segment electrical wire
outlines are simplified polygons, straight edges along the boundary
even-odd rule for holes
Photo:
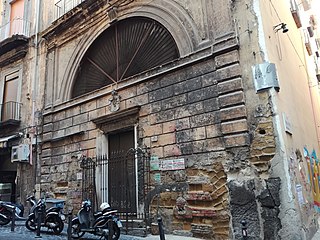
[[[304,62],[300,56],[292,40],[288,34],[286,34],[288,38],[290,43],[299,59],[302,65],[308,76],[309,79],[309,75],[306,67]],[[276,14],[279,21],[282,22],[282,21],[280,17],[278,12],[272,2],[272,0],[269,0],[270,3],[272,7]]]

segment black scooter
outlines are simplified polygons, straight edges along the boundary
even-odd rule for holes
[[[24,206],[21,204],[16,204],[9,202],[0,201],[0,225],[5,225],[12,221],[13,215],[14,212],[15,221],[24,221],[27,219],[23,217],[24,213]],[[29,201],[31,205],[31,211],[36,205],[36,201],[34,196],[29,196],[27,199],[28,203]]]
[[[53,207],[46,209],[45,199],[40,199],[33,210],[29,215],[26,221],[25,225],[28,230],[32,231],[36,231],[37,229],[38,224],[38,220],[40,220],[40,227],[46,227],[49,229],[47,230],[52,230],[55,235],[56,233],[56,235],[61,233],[64,227],[64,223],[65,217],[62,212],[62,208],[60,207]]]
[[[100,236],[100,240],[101,239],[107,240],[109,235],[111,234],[113,240],[118,240],[120,236],[120,228],[123,226],[120,220],[115,214],[118,210],[112,210],[108,203],[102,203],[100,207],[101,211],[96,213],[92,213],[91,200],[87,200],[82,203],[82,206],[77,215],[72,221],[71,228],[71,235],[73,239],[78,239],[82,237],[86,232],[95,235]]]

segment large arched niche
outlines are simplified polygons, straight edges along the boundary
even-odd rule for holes
[[[152,19],[144,17],[130,17],[117,22],[112,25],[103,32],[99,36],[91,45],[83,57],[78,67],[71,93],[71,99],[112,84],[118,83],[130,77],[179,58],[180,56],[177,46],[172,36],[166,28],[156,21]]]
[[[171,10],[163,8],[157,5],[156,2],[151,2],[154,4],[144,5],[138,6],[118,17],[119,21],[121,21],[133,17],[143,17],[153,19],[169,31],[175,41],[176,44],[181,57],[187,56],[197,49],[197,47],[200,41],[199,33],[194,22],[184,11],[177,6],[172,6]],[[104,24],[105,18],[96,28],[87,33],[82,36],[82,40],[78,43],[69,61],[62,81],[62,85],[55,101],[57,104],[60,103],[65,102],[71,99],[73,89],[81,62],[88,50],[96,39],[111,26]]]

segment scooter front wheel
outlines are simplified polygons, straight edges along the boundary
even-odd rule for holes
[[[11,220],[10,216],[11,214],[10,212],[6,210],[7,211],[0,212],[4,215],[2,217],[0,214],[0,225],[7,225]]]
[[[73,221],[72,219],[71,229],[72,227],[71,232],[71,237],[74,239],[78,239],[82,237],[85,233],[86,232],[81,231],[80,224],[79,220],[78,219],[74,219]]]

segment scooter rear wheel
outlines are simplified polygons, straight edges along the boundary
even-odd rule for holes
[[[78,219],[74,219],[73,221],[72,219],[71,232],[71,237],[74,239],[78,239],[82,237],[85,233],[86,232],[81,231],[80,224],[79,220]]]
[[[118,240],[120,237],[120,229],[114,221],[113,224],[113,233],[112,240]]]
[[[120,237],[120,229],[114,221],[112,225],[113,231],[112,240],[118,240]],[[110,238],[108,236],[103,236],[105,237],[102,239],[107,240]],[[110,234],[110,231],[109,232]]]
[[[36,231],[37,225],[35,219],[35,215],[33,214],[34,215],[30,215],[26,221],[25,225],[28,230],[32,231]]]
[[[56,215],[52,215],[54,216],[49,216],[46,220],[46,224],[48,227],[48,228],[52,229],[54,234],[57,235],[61,233],[64,227],[64,224],[60,217]],[[56,225],[53,227],[49,227],[51,222],[52,224]]]

